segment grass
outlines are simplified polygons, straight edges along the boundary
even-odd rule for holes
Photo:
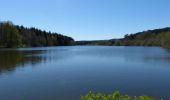
[[[81,100],[157,100],[152,97],[146,96],[137,96],[139,97],[136,96],[132,96],[134,97],[126,95],[121,95],[120,92],[117,91],[112,94],[109,95],[100,93],[94,93],[90,91],[87,95],[81,97]]]

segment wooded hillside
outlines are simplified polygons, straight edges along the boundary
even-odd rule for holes
[[[22,26],[14,25],[10,22],[0,22],[0,47],[3,48],[7,48],[24,47],[32,47],[49,46],[65,46],[72,45],[74,43],[74,39],[70,37],[66,36],[56,33],[54,33],[43,31],[39,29],[33,27],[31,28],[27,28]]]

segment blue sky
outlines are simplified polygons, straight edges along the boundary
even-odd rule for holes
[[[133,33],[150,29],[161,28],[170,26],[170,0],[0,0],[0,14],[1,12],[0,20],[2,21],[11,20],[14,24],[23,25],[27,27],[32,27],[32,26],[48,31],[56,32],[67,35],[72,37],[76,40],[98,40],[103,39],[120,38],[124,36],[124,34]]]

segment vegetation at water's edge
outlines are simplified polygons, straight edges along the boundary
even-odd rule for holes
[[[125,37],[123,39],[119,40],[115,41],[117,40],[113,40],[112,43],[114,45],[119,45],[134,46],[159,46],[169,48],[170,46],[170,28],[164,28],[162,29],[151,30],[147,31],[141,32],[134,34],[129,34],[125,35]]]
[[[124,46],[159,46],[167,48],[170,48],[170,28],[164,28],[160,29],[150,30],[146,31],[133,34],[128,34],[123,37],[125,38],[119,39],[104,40],[100,41],[77,41],[76,44],[79,45],[107,45]]]
[[[157,100],[152,97],[146,96],[138,96],[140,97],[134,96],[133,97],[126,95],[122,95],[117,91],[112,94],[108,95],[100,93],[96,93],[96,94],[92,92],[90,92],[86,95],[81,97],[82,100]]]
[[[33,28],[28,28],[21,26],[14,25],[10,22],[0,22],[0,48],[8,48],[25,47],[31,47],[48,46],[63,46],[72,45],[74,41],[71,37],[66,36],[56,33],[54,33],[43,31],[39,29],[32,27]]]
[[[66,46],[75,44],[78,45],[105,45],[124,46],[159,46],[167,48],[170,48],[170,28],[166,28],[151,30],[141,32],[133,34],[128,34],[123,37],[125,38],[120,39],[116,39],[97,41],[80,41],[74,42],[74,39],[70,37],[66,36],[56,33],[47,32],[33,27],[31,28],[27,28],[22,26],[14,25],[10,22],[0,22],[0,48],[6,48],[25,47],[37,47],[44,46]]]

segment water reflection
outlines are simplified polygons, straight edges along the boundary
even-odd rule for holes
[[[23,100],[23,98],[31,100],[49,100],[79,100],[80,96],[86,93],[90,90],[98,92],[103,92],[110,93],[116,90],[119,90],[130,95],[144,95],[142,94],[164,98],[170,99],[169,92],[170,94],[170,66],[169,68],[170,60],[170,54],[165,50],[161,48],[153,47],[132,47],[92,46],[94,47],[88,46],[72,46],[70,47],[58,47],[36,48],[28,48],[13,50],[0,50],[0,98],[4,100]]]
[[[61,61],[63,61],[67,59],[71,59],[75,54],[75,52],[71,52],[69,51],[71,50],[66,47],[58,47],[60,48],[53,47],[50,47],[46,48],[28,48],[14,49],[1,49],[0,52],[0,75],[1,73],[14,72],[17,68],[24,67],[28,67],[28,65],[32,66],[30,67],[39,66],[38,64],[47,63],[55,63]]]
[[[18,67],[24,67],[26,63],[27,64],[31,64],[33,66],[42,61],[43,60],[45,60],[45,57],[41,56],[38,56],[41,54],[45,52],[46,51],[38,50],[28,51],[12,50],[2,50],[4,51],[0,51],[0,73],[6,72],[10,72],[15,70],[17,66]]]
[[[102,46],[104,47],[95,46],[91,47],[87,46],[81,47],[82,46],[78,47],[63,47],[55,48],[57,47],[41,48],[26,48],[14,50],[10,49],[7,50],[7,49],[0,50],[0,73],[6,72],[10,72],[14,71],[17,67],[24,67],[29,64],[32,66],[36,66],[36,64],[48,63],[52,62],[56,63],[62,61],[68,60],[72,60],[72,58],[77,57],[81,58],[82,60],[85,59],[90,59],[96,61],[96,59],[101,60],[111,60],[112,62],[117,61],[119,61],[121,63],[129,63],[127,62],[134,63],[155,63],[156,60],[160,61],[161,60],[163,61],[160,63],[168,63],[169,65],[170,59],[170,54],[165,51],[164,49],[156,47],[130,47],[112,47]]]
[[[126,47],[122,46],[118,47],[114,46],[110,47],[111,46],[104,46],[102,47],[98,46],[94,46],[90,47],[88,46],[86,47],[82,47],[76,48],[76,55],[79,55],[93,58],[93,57],[101,59],[102,58],[104,58],[109,59],[114,61],[115,60],[120,60],[126,62],[124,63],[131,62],[140,62],[145,63],[155,61],[160,61],[160,60],[164,63],[169,63],[170,61],[170,55],[165,49],[157,47]]]

